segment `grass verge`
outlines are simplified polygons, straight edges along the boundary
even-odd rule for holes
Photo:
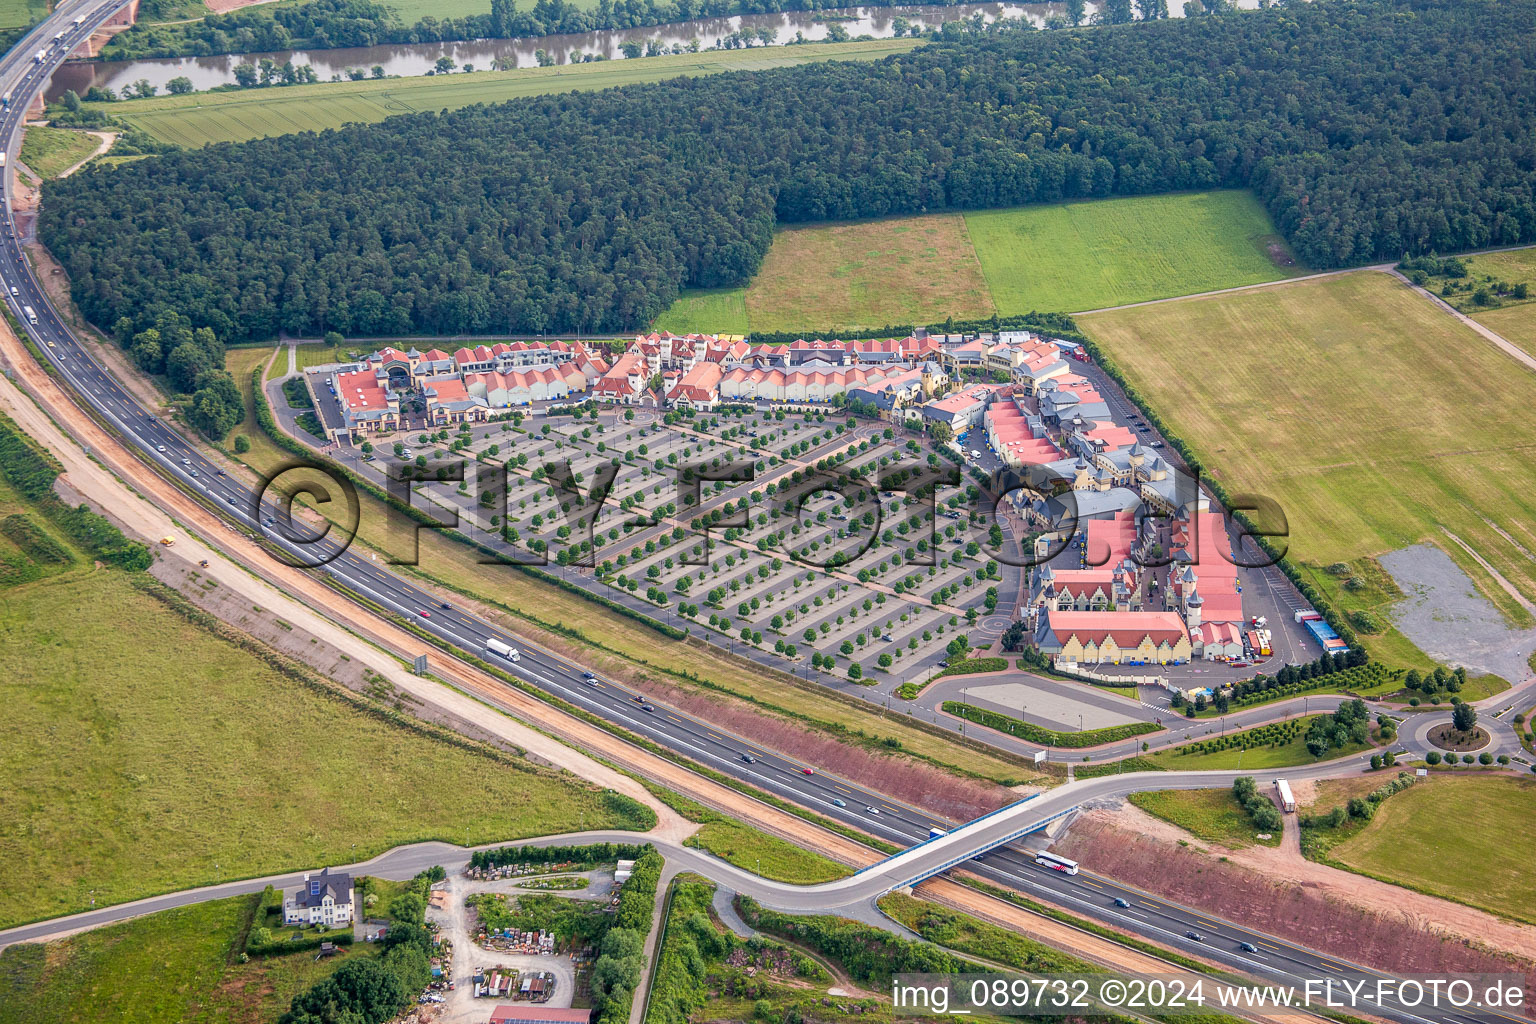
[[[807,885],[848,877],[855,869],[752,828],[741,822],[722,818],[705,823],[685,844],[706,851],[736,866],[776,881]]]
[[[1279,846],[1281,838],[1277,833],[1267,840],[1257,838],[1253,823],[1246,811],[1236,800],[1230,789],[1214,790],[1174,790],[1134,793],[1129,796],[1130,802],[1148,813],[1183,829],[1199,839],[1236,849],[1252,845]]]

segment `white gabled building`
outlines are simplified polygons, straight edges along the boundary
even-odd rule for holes
[[[303,884],[297,889],[284,893],[284,924],[288,925],[340,927],[351,924],[354,918],[354,885],[349,873],[333,873],[327,868],[316,874],[305,874]]]

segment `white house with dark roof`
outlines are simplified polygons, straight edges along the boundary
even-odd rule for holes
[[[351,874],[341,872],[333,873],[327,868],[318,873],[305,873],[303,884],[297,889],[285,892],[284,905],[284,925],[324,925],[328,927],[338,927],[351,924],[354,916],[354,888]]]

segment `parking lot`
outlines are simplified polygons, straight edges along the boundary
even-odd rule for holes
[[[820,409],[703,414],[668,424],[652,411],[604,409],[595,416],[544,415],[376,440],[372,460],[353,452],[347,463],[382,484],[385,473],[414,473],[415,504],[446,520],[457,517],[462,533],[527,561],[547,560],[547,570],[673,625],[682,625],[725,648],[812,678],[897,684],[932,672],[960,632],[982,644],[1001,631],[1016,600],[1021,572],[994,556],[992,524],[974,509],[965,485],[940,487],[932,503],[909,494],[933,473],[951,470],[918,434]],[[589,503],[599,480],[610,487],[595,516]],[[492,487],[503,468],[506,482],[504,507]],[[734,472],[747,479],[709,479]]]

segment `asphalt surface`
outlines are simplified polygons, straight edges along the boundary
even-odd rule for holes
[[[361,553],[335,550],[335,544],[306,544],[301,531],[286,526],[281,507],[223,472],[176,432],[142,407],[66,327],[30,270],[8,214],[0,247],[0,284],[24,328],[88,408],[118,433],[144,461],[239,529],[264,536],[276,553],[307,565],[316,549],[334,555],[324,569],[337,583],[414,622],[449,647],[484,657],[542,689],[698,762],[903,846],[923,844],[830,890],[770,883],[710,858],[699,869],[723,884],[788,909],[824,912],[831,907],[859,903],[896,885],[968,859],[976,851],[1013,838],[1085,799],[1102,799],[1136,790],[1225,786],[1236,773],[1166,773],[1114,776],[1067,786],[978,820],[961,832],[927,844],[930,827],[951,827],[922,812],[833,777],[601,680],[584,680],[581,668],[438,600]],[[971,866],[979,874],[1084,915],[1115,924],[1152,940],[1242,969],[1297,980],[1365,969],[1084,874],[1069,875],[1037,866],[1029,852],[1004,847]],[[123,3],[64,3],[0,61],[0,86],[14,97],[0,121],[0,138],[9,161],[15,159],[24,109],[62,57]],[[74,920],[76,928],[264,886],[264,879],[162,897],[0,933],[0,943],[44,937]],[[1356,771],[1356,760],[1285,771],[1293,779]],[[402,855],[396,871],[442,862],[444,846]],[[486,643],[495,638],[523,651],[516,664],[488,652]],[[31,56],[60,29],[67,30],[63,47],[52,47],[41,66]],[[1388,1007],[1382,1015],[1409,1023],[1427,1019]],[[1261,961],[1238,948],[1243,940],[1267,950]],[[26,305],[36,310],[35,325],[21,312]],[[1206,941],[1188,939],[1186,931],[1200,931]],[[82,14],[86,22],[76,30],[71,21]],[[1132,906],[1115,907],[1116,894]]]

